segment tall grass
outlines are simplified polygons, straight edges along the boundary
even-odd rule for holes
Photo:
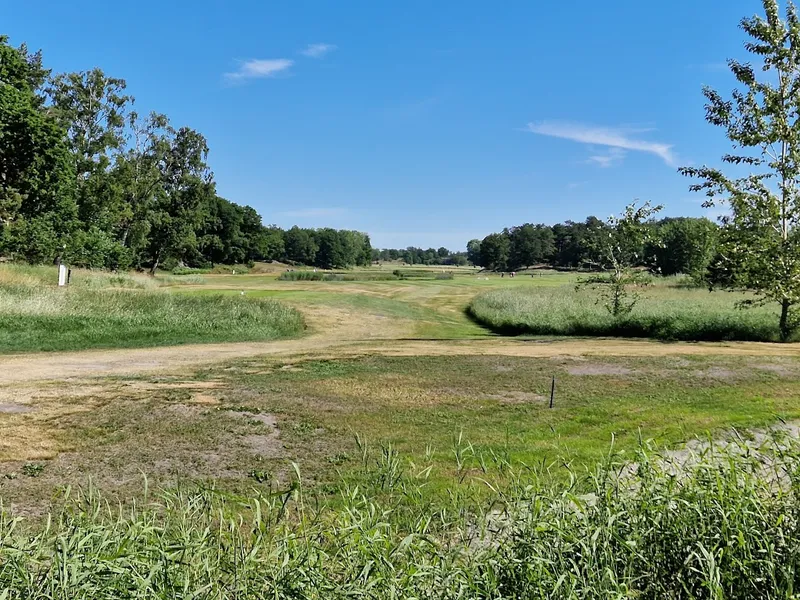
[[[331,272],[302,270],[300,271],[285,271],[280,274],[278,279],[284,281],[388,281],[399,279],[396,275],[389,273],[360,271],[344,272]]]
[[[298,474],[286,489],[237,498],[207,490],[198,492],[177,491],[124,508],[108,504],[92,489],[34,527],[5,514],[0,521],[0,598],[77,600],[150,598],[279,599],[509,599],[530,598],[747,599],[796,597],[800,551],[800,450],[795,439],[757,451],[720,447],[682,465],[679,472],[642,446],[632,465],[611,459],[586,476],[575,474],[569,484],[554,484],[544,471],[513,465],[496,456],[483,457],[475,480],[464,479],[456,452],[455,480],[448,495],[433,497],[425,491],[430,467],[407,463],[386,447],[354,483],[341,482],[333,502],[313,495],[303,487]],[[476,485],[489,485],[493,493],[487,502],[469,490]]]
[[[481,323],[501,333],[510,334],[641,337],[668,340],[710,341],[729,340],[754,341],[777,341],[779,337],[777,308],[767,307],[741,309],[736,306],[743,297],[742,293],[710,292],[702,289],[661,284],[643,290],[643,297],[629,315],[615,318],[601,305],[596,302],[596,295],[590,290],[577,290],[570,285],[558,288],[524,287],[495,290],[477,296],[469,306],[469,313]]]
[[[274,300],[230,296],[173,294],[158,288],[164,281],[143,276],[102,272],[76,272],[68,288],[55,288],[52,268],[2,266],[0,270],[0,352],[14,352],[114,347],[138,347],[187,343],[274,339],[298,335],[304,327],[301,315],[294,309]]]
[[[378,271],[361,271],[357,270],[337,272],[313,271],[304,270],[296,271],[283,271],[277,279],[285,281],[387,281],[411,279],[418,280],[452,280],[455,276],[450,272],[437,272],[432,270],[414,269],[404,270],[396,269],[390,273]]]

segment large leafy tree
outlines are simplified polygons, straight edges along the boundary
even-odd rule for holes
[[[213,179],[206,163],[208,148],[205,137],[190,128],[173,129],[167,125],[167,135],[159,140],[154,151],[157,157],[158,183],[153,204],[148,216],[150,226],[149,237],[149,252],[150,272],[154,274],[162,260],[167,257],[182,257],[193,254],[196,250],[196,231],[201,224],[202,213],[201,208],[208,203],[208,198],[215,193]]]
[[[57,123],[43,108],[44,101],[41,89],[47,75],[39,54],[30,54],[25,46],[17,48],[10,45],[7,37],[0,35],[0,252],[21,256],[33,262],[51,261],[58,256],[75,224],[76,213],[73,193],[70,184],[72,177],[69,152],[64,142],[64,132]]]
[[[488,269],[498,271],[507,269],[510,255],[510,243],[509,236],[504,233],[495,233],[487,236],[480,242],[480,253],[482,266]]]
[[[319,246],[312,230],[304,229],[294,226],[284,232],[284,246],[286,259],[290,262],[310,265],[315,263],[317,253],[319,249]]]
[[[650,244],[646,252],[654,257],[657,269],[663,275],[687,274],[699,281],[705,277],[707,269],[715,255],[718,233],[718,226],[713,222],[704,218],[671,218],[662,220],[657,226],[655,236],[657,243]]]
[[[52,105],[51,110],[67,133],[68,139],[73,155],[80,216],[82,222],[108,229],[116,225],[121,208],[118,197],[111,187],[108,172],[113,159],[113,153],[119,150],[125,142],[124,130],[126,111],[133,98],[124,94],[126,84],[124,80],[106,76],[102,70],[96,68],[90,71],[57,75],[46,89]]]
[[[481,249],[481,240],[475,239],[471,239],[467,244],[466,252],[468,261],[475,266],[482,266]]]
[[[763,0],[765,15],[742,19],[741,26],[750,39],[744,46],[753,55],[756,65],[729,59],[728,64],[739,85],[728,100],[711,88],[704,88],[707,121],[722,128],[734,146],[735,153],[721,157],[724,164],[748,168],[749,175],[736,177],[710,166],[682,168],[682,173],[702,180],[691,189],[705,192],[708,197],[707,205],[727,203],[731,213],[722,219],[720,259],[714,269],[727,271],[728,276],[719,278],[730,286],[754,290],[756,297],[749,304],[777,303],[780,307],[779,328],[781,340],[788,340],[798,324],[797,307],[800,300],[800,197],[797,192],[800,179],[800,21],[795,6],[788,3],[783,20],[776,0]]]

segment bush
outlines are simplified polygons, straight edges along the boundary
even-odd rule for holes
[[[191,275],[208,274],[212,272],[211,268],[195,268],[183,266],[177,266],[171,270],[171,274],[176,276]]]
[[[324,272],[304,271],[284,271],[278,278],[279,280],[288,281],[322,281],[324,278]]]

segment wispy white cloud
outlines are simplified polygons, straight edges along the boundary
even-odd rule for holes
[[[337,49],[336,45],[324,43],[317,43],[313,44],[309,44],[305,49],[299,52],[303,55],[312,58],[320,58]]]
[[[311,208],[288,211],[278,213],[279,216],[294,218],[308,218],[329,217],[341,215],[345,213],[347,209],[336,207],[330,208]]]
[[[529,123],[525,130],[531,133],[570,140],[595,146],[602,146],[624,151],[635,151],[653,154],[659,157],[667,164],[673,167],[676,163],[676,158],[672,150],[672,146],[668,144],[643,140],[632,137],[649,130],[640,129],[601,127],[568,122],[545,121],[537,123]],[[594,161],[603,166],[609,166],[614,162],[602,158]]]
[[[589,163],[598,165],[602,168],[608,168],[621,163],[627,154],[626,150],[616,147],[610,147],[607,153],[594,155],[590,156],[588,160]]]
[[[280,58],[282,59],[253,59],[245,61],[241,63],[238,70],[234,72],[225,73],[225,78],[230,81],[239,81],[249,79],[264,78],[273,77],[278,74],[287,70],[294,64],[293,60]]]

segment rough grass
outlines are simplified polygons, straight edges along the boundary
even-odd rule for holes
[[[611,336],[652,338],[666,340],[709,341],[737,340],[744,341],[779,341],[777,309],[771,306],[743,309],[736,305],[745,297],[740,293],[718,292],[661,284],[640,291],[644,296],[629,315],[615,318],[598,302],[596,293],[588,289],[576,290],[572,285],[558,288],[531,287],[495,290],[478,295],[470,304],[468,311],[480,323],[500,333],[514,335],[524,334],[566,336]]]
[[[796,562],[800,551],[800,449],[794,440],[778,440],[757,451],[721,447],[676,468],[650,453],[645,444],[633,458],[636,468],[613,457],[588,474],[576,472],[566,485],[555,484],[544,469],[532,469],[496,455],[484,455],[480,474],[463,476],[457,469],[448,494],[432,499],[425,489],[433,467],[425,462],[408,463],[389,446],[361,456],[362,471],[357,482],[339,481],[333,504],[305,489],[299,468],[288,486],[239,498],[210,491],[168,493],[125,510],[106,503],[91,489],[69,502],[66,510],[54,512],[45,526],[26,527],[6,514],[0,521],[4,557],[0,566],[0,588],[4,599],[78,600],[152,598],[279,599],[486,599],[551,598],[730,599],[791,598],[800,583]],[[478,486],[490,490],[489,500],[473,492]]]
[[[114,347],[138,347],[188,343],[275,339],[297,335],[303,330],[303,319],[297,311],[276,301],[217,295],[193,296],[166,292],[157,288],[170,280],[134,275],[79,271],[74,273],[71,286],[59,289],[54,284],[54,268],[0,267],[0,353]]]
[[[280,274],[278,278],[281,281],[324,281],[328,282],[333,281],[386,281],[397,280],[399,277],[387,272],[365,271],[332,272],[301,270],[299,271],[286,271]]]

